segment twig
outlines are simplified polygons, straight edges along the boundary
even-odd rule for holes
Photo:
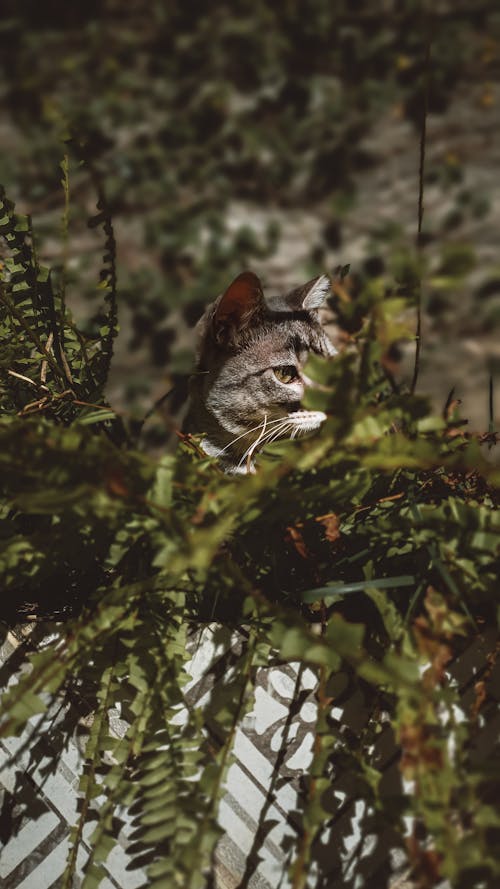
[[[61,223],[62,235],[62,266],[60,296],[61,303],[60,326],[60,338],[62,343],[64,338],[64,329],[66,313],[66,285],[69,239],[68,240],[69,224],[69,210],[70,202],[69,179],[69,161],[68,154],[66,151],[60,164],[63,177],[61,181],[64,195],[64,206]]]
[[[116,416],[128,416],[124,412],[120,412],[113,409],[108,406],[110,405],[102,405],[78,399],[74,399],[72,403],[79,406],[91,407],[95,409],[108,411],[112,410]]]
[[[69,395],[74,395],[75,394],[72,389],[68,389],[54,395],[50,393],[36,401],[26,405],[18,412],[17,416],[22,417],[29,414],[41,411],[50,406],[55,401],[59,401]]]
[[[422,247],[421,240],[424,209],[424,180],[426,137],[426,127],[428,108],[430,61],[430,32],[429,25],[427,21],[427,28],[425,54],[424,84],[423,91],[423,108],[420,138],[419,167],[418,221],[417,228],[417,250],[420,257]],[[417,291],[417,316],[414,370],[410,390],[413,395],[416,388],[420,366],[422,326],[422,287],[419,279]]]
[[[176,384],[174,386],[154,402],[152,406],[148,409],[141,421],[140,419],[138,426],[140,432],[145,423],[157,410],[174,392],[176,388]]]
[[[455,391],[455,385],[450,390],[447,397],[442,413],[443,419],[447,420],[449,416],[450,409],[453,402],[454,395]]]
[[[48,367],[46,359],[43,359],[42,361],[40,377],[42,383],[46,383],[47,367]],[[46,347],[48,352],[50,352],[52,347],[53,339],[53,332],[51,331],[48,337]]]
[[[101,279],[106,289],[105,300],[108,306],[107,315],[108,333],[102,343],[102,372],[101,385],[105,385],[108,379],[113,350],[113,341],[117,334],[118,313],[117,294],[116,243],[111,213],[107,199],[102,177],[85,146],[76,136],[72,136],[66,143],[74,148],[80,161],[84,164],[89,172],[98,199],[97,204],[98,215],[88,222],[89,226],[101,225],[106,237],[103,258],[104,264],[101,274]]]
[[[60,346],[60,354],[61,360],[68,382],[73,385],[74,381],[73,380],[72,374],[68,363],[66,357],[64,350]]]
[[[28,377],[24,375],[9,369],[7,372],[10,375],[14,377],[30,384],[38,388],[48,391],[47,387],[40,384]]]
[[[490,374],[489,379],[489,426],[488,430],[490,434],[495,432],[494,414],[494,391],[493,376],[494,375]]]

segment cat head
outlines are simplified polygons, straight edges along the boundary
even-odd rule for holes
[[[318,309],[324,304],[330,289],[329,278],[321,276],[281,296],[265,299],[258,276],[248,271],[238,276],[221,296],[209,306],[199,324],[199,341],[197,369],[190,386],[190,406],[186,426],[186,431],[204,433],[203,448],[209,454],[218,457],[226,472],[254,472],[252,456],[264,443],[284,437],[293,438],[318,428],[326,417],[322,412],[302,410],[300,405],[306,388],[310,383],[302,370],[310,352],[329,357],[337,353],[320,324]]]

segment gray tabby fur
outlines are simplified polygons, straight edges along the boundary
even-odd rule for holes
[[[203,433],[202,447],[207,454],[218,458],[222,468],[228,473],[243,474],[255,471],[253,455],[268,441],[283,437],[294,438],[317,429],[326,418],[322,412],[302,410],[300,405],[305,389],[311,382],[304,374],[302,368],[310,352],[329,357],[336,354],[336,350],[324,331],[318,317],[318,309],[323,305],[330,290],[330,280],[324,275],[282,296],[264,299],[259,279],[252,273],[246,272],[236,278],[227,290],[208,307],[198,325],[197,369],[190,381],[190,400],[184,430],[191,433]],[[298,376],[287,384],[276,377],[274,368],[296,367]]]

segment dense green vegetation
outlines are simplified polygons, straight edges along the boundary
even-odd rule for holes
[[[29,656],[32,667],[3,697],[2,735],[19,732],[29,717],[47,710],[47,693],[82,697],[93,717],[80,789],[84,800],[64,883],[69,887],[84,823],[96,817],[91,804],[102,781],[108,795],[95,830],[86,886],[98,885],[101,862],[121,824],[114,811],[126,802],[136,814],[135,849],[138,862],[149,861],[150,886],[203,886],[217,835],[216,818],[236,727],[251,705],[255,667],[278,660],[298,660],[318,671],[318,712],[316,751],[302,797],[304,829],[292,866],[294,887],[304,886],[324,829],[335,816],[335,804],[326,791],[340,768],[356,776],[359,797],[367,800],[372,833],[391,825],[396,844],[403,846],[403,816],[414,814],[418,827],[408,848],[410,865],[425,887],[448,875],[453,886],[494,885],[500,870],[496,841],[499,748],[494,744],[486,761],[474,755],[475,745],[494,707],[488,691],[488,670],[472,707],[462,710],[460,685],[453,677],[453,659],[497,619],[500,519],[496,511],[500,474],[481,454],[493,434],[481,442],[462,433],[451,404],[442,418],[430,416],[425,400],[397,390],[385,365],[391,343],[405,335],[399,320],[404,301],[388,293],[388,281],[376,280],[355,301],[339,300],[340,317],[348,328],[356,314],[364,319],[351,348],[330,365],[313,368],[328,388],[315,396],[331,418],[314,441],[271,446],[256,477],[226,479],[212,462],[198,455],[195,440],[156,463],[138,451],[133,430],[103,402],[115,321],[112,236],[105,209],[100,215],[107,234],[106,264],[102,277],[109,309],[99,338],[91,341],[77,330],[60,292],[54,293],[48,271],[38,266],[28,221],[4,198],[0,223],[10,254],[4,266],[1,299],[2,343],[2,577],[11,620],[29,613],[59,621],[57,639]],[[188,632],[213,619],[233,628],[243,641],[237,671],[226,678],[225,691],[204,707],[190,708],[186,724],[171,721],[183,699]],[[402,747],[401,774],[414,782],[414,793],[380,794],[376,744],[381,709],[389,712],[396,743]],[[361,732],[347,736],[330,714],[332,684],[341,667],[360,688],[371,713]],[[117,702],[130,727],[123,741],[110,735],[107,713]],[[215,724],[220,748],[209,743],[202,726]],[[409,264],[405,291],[415,285]],[[331,885],[325,872],[316,885]]]
[[[414,311],[426,266],[422,250],[398,243],[388,262],[365,266],[364,275],[335,274],[332,303],[349,347],[332,363],[311,362],[310,372],[326,387],[310,396],[310,404],[327,412],[329,420],[313,440],[268,446],[256,477],[232,480],[199,453],[195,439],[182,440],[175,455],[152,458],[138,418],[108,405],[105,391],[117,330],[118,300],[131,309],[135,344],[146,340],[155,360],[181,375],[189,360],[175,344],[174,319],[191,319],[241,267],[272,252],[280,235],[272,225],[259,240],[250,229],[229,227],[226,208],[234,198],[290,209],[324,197],[336,211],[352,197],[352,176],[370,160],[362,148],[363,136],[382,109],[393,103],[421,129],[427,34],[433,34],[430,111],[444,108],[463,79],[483,78],[484,34],[495,35],[499,17],[489,3],[442,3],[424,18],[420,3],[396,3],[383,29],[377,4],[308,2],[276,6],[241,3],[237,14],[196,4],[130,3],[118,26],[120,3],[13,5],[0,30],[3,100],[28,136],[24,155],[4,157],[2,170],[15,195],[40,212],[63,194],[62,248],[51,272],[39,261],[37,247],[61,228],[60,215],[34,227],[1,193],[0,341],[0,562],[3,629],[25,620],[35,624],[31,639],[18,653],[19,679],[2,697],[1,736],[20,733],[31,719],[33,756],[37,737],[51,730],[55,756],[75,729],[86,737],[86,760],[80,783],[82,803],[62,886],[71,887],[84,826],[96,821],[83,889],[98,885],[121,824],[121,806],[129,807],[135,819],[132,852],[135,865],[148,867],[149,887],[210,887],[219,808],[237,726],[251,707],[257,667],[295,661],[314,669],[318,681],[314,757],[300,789],[300,830],[290,869],[293,887],[354,888],[331,842],[325,865],[324,841],[343,810],[331,787],[346,772],[365,806],[364,832],[391,840],[377,864],[376,889],[390,884],[390,848],[403,849],[416,886],[429,889],[446,877],[454,889],[494,889],[500,878],[499,834],[500,748],[496,733],[500,472],[491,458],[496,439],[494,424],[483,436],[468,433],[452,396],[437,417],[424,399],[393,379],[395,346],[414,337]],[[241,646],[217,693],[204,705],[189,705],[186,722],[177,720],[197,629],[213,622],[238,636]],[[131,271],[117,294],[115,243],[111,215],[144,218],[144,243],[159,255],[159,266]],[[97,209],[90,222],[105,248],[98,284],[74,270],[70,234],[82,231],[91,188],[97,191]],[[332,701],[342,699],[339,675],[363,704],[366,721],[347,728],[332,716]],[[470,248],[449,251],[437,273],[450,291],[470,265]],[[325,250],[342,236],[332,215],[311,255],[317,273]],[[379,743],[383,735],[400,757],[395,779],[387,786]],[[484,649],[474,679],[459,672],[460,657],[481,640]],[[76,324],[69,296],[92,295],[87,318]],[[121,740],[110,731],[109,710],[118,706],[129,730]],[[55,732],[52,701],[73,705]],[[480,198],[469,194],[460,212],[483,213]]]

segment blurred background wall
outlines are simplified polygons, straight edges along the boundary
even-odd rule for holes
[[[153,0],[87,0],[86,4],[3,0],[0,27],[0,180],[21,211],[33,214],[40,256],[66,276],[69,305],[91,333],[100,327],[101,294],[96,284],[102,251],[100,236],[86,222],[96,211],[93,181],[66,140],[82,142],[104,185],[113,214],[118,247],[121,324],[109,394],[113,404],[139,413],[192,366],[192,326],[203,309],[242,268],[253,268],[272,292],[349,264],[343,284],[348,299],[355,301],[362,288],[379,278],[389,292],[405,284],[418,266],[423,274],[425,311],[420,392],[430,394],[439,409],[453,385],[474,430],[488,428],[488,376],[500,376],[500,265],[500,7],[490,0],[438,0],[432,4],[403,0],[285,0],[278,4],[246,0],[229,3]],[[426,92],[428,104],[423,232],[416,257],[419,146]],[[69,242],[65,244],[60,163],[69,156]],[[412,364],[408,347],[401,350],[402,372]],[[161,442],[164,431],[152,429],[152,444]],[[496,412],[500,414],[500,395],[495,392]]]

